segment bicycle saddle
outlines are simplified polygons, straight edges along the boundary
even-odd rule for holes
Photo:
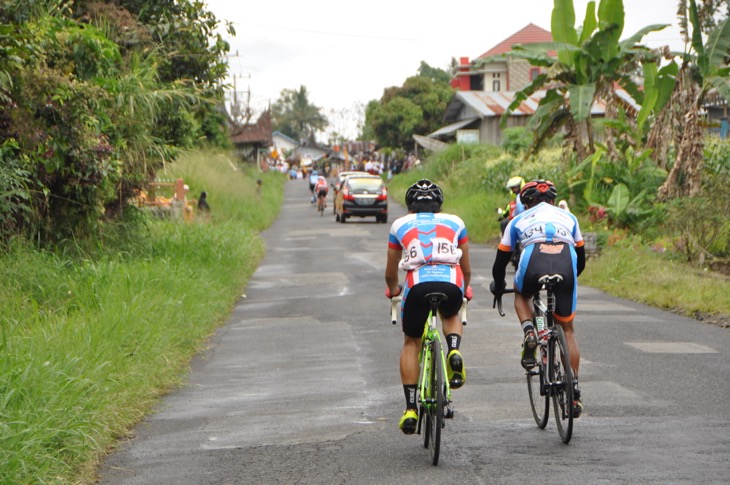
[[[555,274],[551,275],[543,275],[543,276],[539,278],[538,282],[545,285],[556,285],[562,282],[564,278],[563,277],[562,275],[558,274]]]
[[[438,292],[434,292],[425,294],[424,299],[429,302],[432,307],[438,307],[444,302],[448,300],[448,296],[446,294]]]

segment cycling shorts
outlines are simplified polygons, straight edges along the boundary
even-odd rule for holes
[[[524,297],[530,297],[540,291],[541,285],[538,281],[541,276],[558,274],[563,277],[563,281],[553,289],[556,300],[554,315],[557,321],[567,321],[573,319],[577,303],[577,259],[574,248],[566,243],[553,243],[543,242],[528,245],[524,250],[515,277],[514,286]]]
[[[438,292],[446,294],[448,298],[439,308],[439,312],[442,317],[449,317],[457,314],[461,308],[463,300],[463,293],[458,285],[448,282],[436,282],[432,281],[428,282],[419,283],[411,287],[402,304],[402,326],[404,335],[415,338],[419,338],[423,335],[425,322],[426,322],[430,311],[430,305],[425,299],[426,294],[434,292]]]
[[[318,197],[326,197],[328,192],[328,190],[326,189],[319,189],[317,193]]]

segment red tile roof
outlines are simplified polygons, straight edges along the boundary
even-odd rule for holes
[[[272,144],[272,125],[271,116],[269,111],[265,111],[260,116],[256,123],[245,125],[235,130],[231,135],[231,140],[235,145],[242,144],[260,143],[269,146]]]
[[[532,23],[531,23],[522,29],[501,42],[477,58],[478,59],[509,52],[514,44],[524,44],[544,42],[552,42],[553,40],[550,32]]]

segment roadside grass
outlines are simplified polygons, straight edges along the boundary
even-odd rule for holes
[[[171,169],[171,175],[184,177],[196,198],[195,190],[208,190],[212,215],[189,224],[145,216],[126,230],[108,230],[103,244],[69,245],[54,252],[37,250],[29,243],[15,241],[0,256],[0,308],[0,483],[93,483],[99,462],[108,450],[153,408],[159,397],[185,380],[188,361],[203,348],[212,331],[225,320],[266,250],[258,234],[274,220],[282,203],[284,175],[235,171],[225,153],[186,153]],[[256,187],[256,178],[263,179],[260,194]]]
[[[637,243],[624,243],[606,248],[599,257],[588,261],[585,272],[581,275],[580,284],[592,286],[615,296],[644,303],[656,307],[680,313],[687,316],[730,324],[730,300],[727,296],[730,288],[730,278],[677,261],[672,260]]]
[[[612,237],[612,230],[601,229],[597,234],[602,245],[600,255],[589,260],[579,284],[595,287],[615,296],[641,302],[688,316],[730,325],[730,299],[726,296],[730,290],[730,278],[681,261],[668,252],[661,254],[651,250],[650,243],[642,242],[642,235],[626,236],[625,232],[617,231]],[[560,161],[559,150],[553,149],[543,150],[536,158],[525,163],[495,147],[452,145],[443,152],[432,156],[416,170],[394,176],[388,183],[389,194],[402,204],[406,190],[411,184],[422,178],[428,178],[441,186],[445,195],[443,210],[459,215],[465,222],[471,242],[494,244],[495,252],[500,234],[495,210],[506,205],[510,198],[503,185],[510,176],[520,174],[527,179],[542,177],[564,184],[565,174]],[[583,231],[591,230],[591,226],[581,213],[577,213]],[[618,239],[618,243],[606,244],[610,239]]]

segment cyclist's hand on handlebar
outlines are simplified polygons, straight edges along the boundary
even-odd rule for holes
[[[471,285],[468,285],[465,291],[464,296],[465,297],[467,301],[471,301],[473,297],[473,291]]]
[[[398,285],[398,289],[397,293],[391,293],[390,288],[386,286],[385,295],[387,298],[391,298],[396,297],[401,295],[403,289],[402,285]]]
[[[506,287],[506,283],[504,280],[499,283],[498,283],[494,281],[490,282],[489,288],[491,293],[496,296],[501,295],[504,291]]]

